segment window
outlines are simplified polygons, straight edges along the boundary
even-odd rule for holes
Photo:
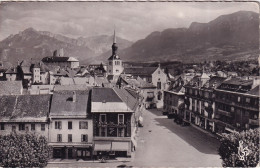
[[[157,99],[160,100],[161,100],[162,96],[162,94],[163,93],[159,92],[158,93]]]
[[[16,131],[16,126],[12,126],[12,131]]]
[[[100,114],[100,116],[99,121],[103,123],[106,122],[106,114]]]
[[[41,131],[45,131],[45,124],[41,124]]]
[[[35,124],[31,124],[31,131],[35,131]]]
[[[161,89],[161,82],[157,82],[157,89]]]
[[[1,123],[1,130],[5,130],[4,123]]]
[[[82,134],[81,137],[81,142],[88,142],[88,135],[86,134]]]
[[[68,129],[72,129],[72,121],[68,121]]]
[[[240,102],[240,97],[238,97],[238,102]]]
[[[79,124],[79,129],[88,129],[88,122],[84,121],[80,121]]]
[[[57,142],[62,142],[62,134],[57,134]]]
[[[250,98],[246,98],[246,103],[250,103]]]
[[[124,121],[124,114],[118,114],[118,121],[119,125],[121,122],[123,125]]]
[[[106,128],[105,127],[101,127],[101,135],[102,137],[106,137]]]
[[[25,124],[19,124],[19,128],[20,132],[21,130],[25,130]]]
[[[62,122],[60,121],[55,121],[55,129],[62,129]]]
[[[68,134],[68,142],[72,142],[72,134]]]
[[[124,137],[124,128],[118,128],[118,137]]]

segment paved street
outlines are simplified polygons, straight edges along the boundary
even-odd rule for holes
[[[135,152],[134,166],[157,166],[172,166],[176,167],[201,166],[205,167],[206,166],[221,166],[221,161],[217,153],[217,150],[219,143],[217,140],[209,136],[190,126],[186,127],[183,127],[174,123],[172,119],[168,119],[167,117],[162,115],[160,111],[154,110],[149,110],[152,112],[144,111],[144,127],[140,130],[138,140],[138,147],[136,153]]]
[[[48,166],[54,167],[57,166],[67,167],[68,166],[72,167],[76,166],[103,167],[115,167],[121,165],[144,167],[170,167],[168,166],[177,167],[221,167],[221,161],[218,154],[217,155],[217,150],[219,143],[217,140],[202,132],[190,126],[183,127],[174,123],[172,119],[168,119],[165,115],[164,117],[161,112],[157,110],[151,110],[149,111],[144,111],[143,115],[144,119],[144,127],[138,130],[138,144],[137,149],[132,158],[122,159],[109,161],[108,163],[81,163],[77,162],[69,164],[49,164]]]

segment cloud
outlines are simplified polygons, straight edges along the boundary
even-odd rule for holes
[[[93,36],[103,34],[112,35],[114,27],[116,24],[117,34],[120,36],[129,40],[135,41],[139,39],[144,38],[153,31],[161,31],[168,28],[187,27],[193,22],[208,22],[221,15],[235,12],[241,10],[246,10],[259,12],[257,3],[249,2],[242,2],[238,3],[234,2],[219,2],[215,3],[209,2],[127,2],[11,2],[0,4],[0,40],[10,35],[18,32],[29,27],[33,27],[38,30],[48,31],[76,38],[80,36]]]

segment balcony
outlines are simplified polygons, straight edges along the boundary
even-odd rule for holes
[[[259,122],[260,120],[258,119],[249,119],[249,123],[250,125],[254,125],[259,126]]]
[[[225,99],[227,100],[219,99],[220,98],[216,99],[216,102],[218,102],[229,105],[235,106],[241,108],[247,109],[248,110],[257,111],[259,110],[257,106],[253,106],[250,104],[240,102],[236,102],[232,101]]]
[[[218,109],[217,113],[222,114],[220,115],[224,115],[230,117],[232,116],[230,112],[219,109]]]

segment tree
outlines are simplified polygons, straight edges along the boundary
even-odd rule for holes
[[[259,133],[259,129],[253,129],[255,130],[250,129],[250,130],[243,131],[239,133],[222,134],[223,136],[219,149],[219,154],[222,160],[222,166],[225,167],[256,167],[259,161]]]
[[[10,133],[12,134],[4,135],[0,135],[0,166],[7,167],[43,167],[47,165],[48,160],[51,153],[51,147],[47,145],[47,139],[43,136],[37,136],[34,134],[25,133],[27,134],[22,134]]]

